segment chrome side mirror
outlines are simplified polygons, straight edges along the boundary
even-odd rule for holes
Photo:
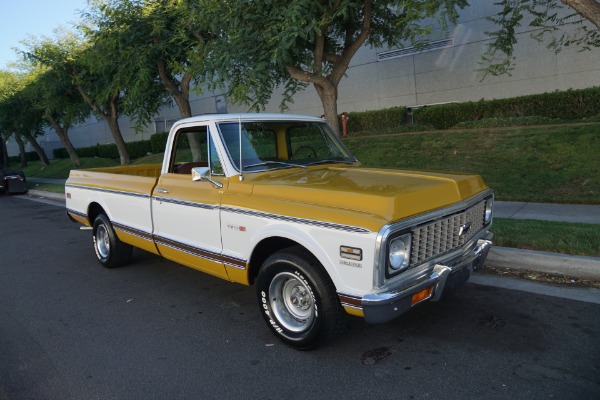
[[[196,182],[197,181],[208,181],[214,186],[219,189],[223,187],[223,185],[222,184],[211,179],[210,167],[194,167],[196,168],[192,168],[191,172],[192,176],[192,181]]]

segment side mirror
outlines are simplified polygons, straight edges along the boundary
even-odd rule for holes
[[[194,167],[196,168],[192,168],[191,172],[192,176],[192,181],[196,182],[197,181],[208,181],[214,186],[219,189],[223,187],[223,185],[222,184],[211,179],[210,168],[208,167]]]

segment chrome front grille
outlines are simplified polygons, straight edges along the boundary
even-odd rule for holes
[[[447,216],[433,222],[424,224],[416,227],[412,229],[412,243],[411,266],[416,266],[438,256],[451,251],[463,245],[482,229],[484,225],[484,221],[486,200],[484,200],[461,212]]]

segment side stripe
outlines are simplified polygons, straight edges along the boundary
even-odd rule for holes
[[[302,224],[321,227],[331,229],[347,231],[357,233],[371,233],[368,229],[352,226],[307,219],[306,219],[266,213],[229,207],[221,207],[222,211],[251,216],[289,222]]]
[[[162,202],[169,203],[186,206],[211,210],[220,208],[219,207],[219,206],[186,201],[173,199],[172,198],[156,197],[152,197],[153,200]]]
[[[72,209],[67,209],[67,212],[72,215],[78,217],[87,219],[88,217],[88,215],[84,213],[82,213]]]
[[[342,306],[348,307],[361,310],[362,308],[362,299],[358,297],[339,293],[338,292],[338,296],[340,300]]]
[[[65,184],[65,187],[84,189],[106,193],[117,194],[135,197],[144,198],[150,198],[150,194],[132,192],[116,190],[100,188],[82,185]]]
[[[115,229],[120,230],[124,232],[135,236],[145,240],[152,241],[153,241],[153,236],[152,234],[135,228],[118,223],[114,222],[112,222],[113,225]]]
[[[300,218],[249,210],[231,207],[200,203],[161,197],[152,197],[153,200],[193,207],[213,210],[217,210],[256,217],[307,225],[320,227],[324,228],[364,234],[372,232],[367,229],[359,227],[328,222]],[[65,186],[70,187],[81,188],[108,193],[125,195],[144,198],[151,198],[150,194],[144,194],[106,189],[79,185],[70,185]]]
[[[156,243],[180,251],[202,258],[212,261],[219,262],[240,269],[246,269],[246,261],[241,259],[236,258],[213,252],[204,249],[189,245],[159,236],[154,237]]]

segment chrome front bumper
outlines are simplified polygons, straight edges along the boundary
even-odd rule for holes
[[[444,260],[444,264],[436,264],[432,271],[426,279],[410,287],[400,290],[366,295],[362,297],[361,305],[366,323],[384,323],[396,318],[418,304],[427,300],[436,301],[440,299],[445,291],[450,291],[467,281],[471,272],[483,267],[492,244],[491,239],[494,236],[490,233],[483,239],[478,240],[473,248],[468,253],[452,259]],[[413,299],[416,294],[421,295]]]

